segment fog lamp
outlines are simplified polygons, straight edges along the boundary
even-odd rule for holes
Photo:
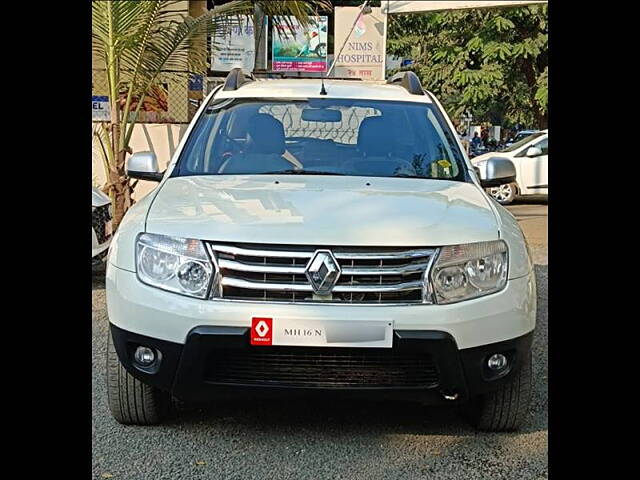
[[[143,366],[148,366],[152,364],[155,360],[156,355],[153,349],[146,347],[142,346],[138,346],[135,351],[134,356],[135,361],[139,364]]]
[[[506,357],[502,354],[495,354],[488,358],[487,365],[491,370],[495,370],[497,371],[502,370],[507,367],[508,362]]]

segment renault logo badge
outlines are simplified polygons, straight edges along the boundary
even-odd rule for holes
[[[328,250],[317,250],[307,265],[305,272],[306,276],[310,283],[315,293],[319,295],[326,295],[330,294],[332,289],[335,285],[341,273],[339,265],[332,253]]]

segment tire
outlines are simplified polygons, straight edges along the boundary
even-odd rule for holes
[[[326,56],[326,44],[322,43],[318,45],[314,51],[314,52],[317,56],[321,58]]]
[[[471,400],[464,413],[468,421],[479,430],[490,432],[504,432],[517,430],[525,423],[529,410],[529,404],[531,393],[531,361],[530,356],[528,362],[523,365],[512,381],[503,385],[499,390],[481,395]]]
[[[168,414],[171,403],[170,395],[151,386],[144,384],[127,372],[120,362],[117,355],[111,334],[109,332],[106,358],[107,380],[107,390],[108,404],[112,415],[119,423],[127,425],[154,425],[160,423]]]
[[[517,183],[510,183],[508,184],[501,185],[498,187],[493,187],[488,189],[488,193],[499,203],[503,205],[507,205],[512,203],[517,195],[518,191]]]

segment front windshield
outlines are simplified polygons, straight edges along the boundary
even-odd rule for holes
[[[520,148],[535,139],[543,135],[544,135],[545,132],[537,132],[533,134],[532,134],[513,144],[507,148],[506,148],[500,151],[505,152],[511,152],[516,150]]]
[[[277,173],[294,174],[406,177],[464,180],[464,172],[462,155],[446,123],[433,105],[422,103],[337,99],[284,100],[280,99],[228,99],[215,102],[209,105],[197,123],[184,148],[172,176],[201,175],[271,174]]]

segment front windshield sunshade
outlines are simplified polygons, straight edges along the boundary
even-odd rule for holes
[[[238,99],[234,101],[214,102],[205,110],[188,139],[173,175],[299,174],[398,177],[408,177],[459,180],[464,180],[464,164],[461,153],[445,121],[433,105],[422,103],[337,99],[313,99],[303,100]]]

